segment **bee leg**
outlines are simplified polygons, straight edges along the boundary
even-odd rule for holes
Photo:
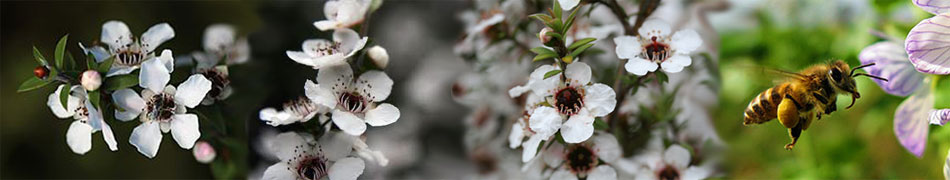
[[[791,143],[786,145],[785,148],[787,150],[792,150],[800,136],[802,132],[802,126],[803,125],[799,124],[794,127],[789,129],[789,134],[792,140],[792,142]]]
[[[796,126],[799,122],[800,118],[799,117],[799,109],[800,105],[790,96],[786,95],[780,103],[777,110],[777,117],[782,124],[787,128],[792,128]]]

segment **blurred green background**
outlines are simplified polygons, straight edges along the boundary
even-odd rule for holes
[[[883,40],[871,34],[871,30],[884,32],[899,39],[906,37],[907,32],[920,20],[933,16],[915,7],[910,0],[868,1],[769,1],[747,13],[752,28],[737,28],[722,31],[721,71],[724,82],[720,96],[721,104],[716,127],[728,145],[725,164],[727,177],[758,178],[823,179],[943,179],[942,169],[950,144],[947,140],[950,130],[944,127],[931,126],[930,137],[923,157],[918,159],[902,147],[894,135],[893,124],[894,110],[904,98],[887,94],[868,78],[860,77],[857,81],[858,89],[862,96],[851,109],[844,109],[852,101],[846,96],[838,96],[838,111],[817,121],[803,134],[792,152],[782,148],[790,141],[786,128],[774,121],[755,126],[742,126],[743,112],[751,100],[759,93],[775,85],[773,81],[782,77],[763,73],[762,68],[776,68],[791,71],[797,71],[817,63],[825,63],[835,59],[841,59],[853,66],[860,64],[856,56],[865,46]]]

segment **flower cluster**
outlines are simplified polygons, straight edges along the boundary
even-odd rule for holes
[[[379,151],[370,150],[365,141],[367,125],[377,127],[394,123],[400,118],[400,111],[396,106],[384,102],[390,95],[394,82],[383,70],[389,64],[389,56],[384,48],[377,45],[370,48],[364,48],[370,41],[366,34],[365,20],[375,9],[369,0],[340,0],[325,2],[324,9],[327,19],[314,22],[314,26],[321,31],[332,31],[332,40],[320,39],[305,40],[302,44],[302,51],[286,50],[287,57],[298,63],[309,66],[318,71],[316,81],[308,80],[302,85],[306,95],[284,104],[282,109],[266,108],[259,111],[259,118],[267,124],[273,126],[282,126],[300,124],[305,128],[283,133],[266,140],[265,145],[281,161],[265,169],[262,179],[355,179],[361,175],[365,167],[365,161],[376,163],[381,166],[388,165],[388,159]]]

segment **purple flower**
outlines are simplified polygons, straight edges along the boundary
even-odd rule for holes
[[[907,36],[905,43],[905,47],[911,61],[917,70],[924,73],[944,75],[950,73],[950,45],[950,14],[941,14],[931,18],[923,20],[914,27]]]
[[[919,88],[914,94],[900,104],[895,114],[894,127],[895,134],[902,146],[919,158],[921,157],[925,148],[929,129],[929,125],[928,121],[930,114],[933,110],[934,101],[933,94],[929,92],[930,88]]]
[[[908,56],[902,47],[897,43],[889,41],[874,43],[862,50],[858,57],[862,64],[876,63],[876,65],[863,68],[870,74],[888,79],[890,81],[885,81],[877,79],[871,79],[875,82],[887,93],[898,96],[907,96],[914,92],[919,87],[923,80],[924,75],[914,70],[913,65],[908,59]]]
[[[930,113],[930,120],[931,124],[939,125],[943,126],[945,124],[949,121],[950,121],[950,109],[938,109],[940,110],[935,110]]]
[[[914,4],[926,11],[935,14],[940,14],[946,12],[950,12],[950,1],[940,0],[914,0]]]

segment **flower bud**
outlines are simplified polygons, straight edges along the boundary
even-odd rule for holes
[[[542,44],[545,44],[550,41],[552,37],[551,36],[547,36],[546,33],[550,32],[554,32],[552,31],[554,30],[549,27],[545,27],[539,32],[538,36]]]
[[[387,52],[386,49],[382,48],[383,47],[377,45],[372,47],[368,49],[368,55],[375,65],[380,68],[386,68],[388,64],[389,57]]]
[[[85,90],[89,91],[93,91],[97,89],[101,86],[102,82],[102,79],[98,71],[92,70],[88,70],[84,72],[83,72],[80,77],[80,83]]]
[[[33,71],[33,72],[36,77],[40,79],[44,79],[49,75],[49,71],[50,71],[47,67],[40,65],[42,66],[37,66]]]
[[[208,142],[204,141],[197,141],[193,149],[193,154],[195,158],[198,162],[206,164],[211,162],[215,159],[216,155],[216,153],[214,149]]]

